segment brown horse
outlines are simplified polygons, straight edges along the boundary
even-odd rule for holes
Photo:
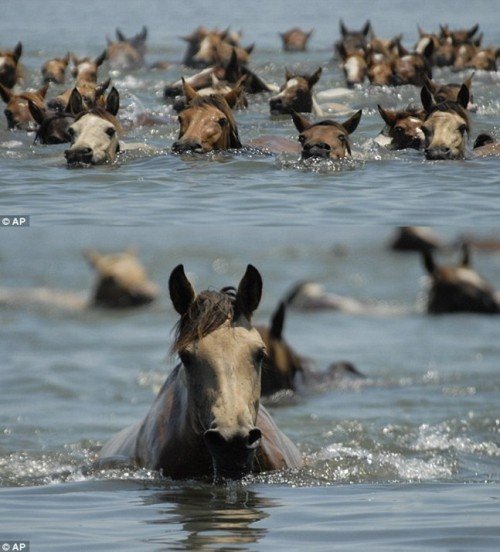
[[[437,314],[463,312],[471,312],[487,314],[500,314],[500,305],[497,294],[490,284],[471,268],[469,248],[464,243],[462,262],[457,266],[438,266],[429,250],[422,253],[425,268],[432,279],[427,301],[427,311],[431,314]]]
[[[31,102],[41,109],[45,109],[45,98],[49,85],[45,85],[37,91],[31,92],[14,93],[0,84],[0,95],[6,106],[4,113],[6,117],[9,129],[19,128],[24,129],[30,129],[34,122],[33,118],[30,111],[29,104]]]
[[[0,50],[0,84],[9,89],[13,88],[18,82],[21,77],[21,69],[19,65],[19,60],[22,54],[23,47],[21,42],[18,42],[14,49],[11,51]]]
[[[364,54],[366,50],[369,40],[374,36],[370,21],[367,21],[362,29],[358,30],[351,30],[346,27],[342,19],[339,22],[341,37],[342,38],[333,45],[337,53],[342,57],[341,50],[349,54],[357,52]]]
[[[269,100],[271,115],[277,115],[288,114],[293,111],[307,113],[311,113],[313,109],[313,97],[312,88],[319,80],[323,69],[320,67],[313,73],[309,75],[306,74],[302,75],[293,74],[286,70],[285,75],[285,84],[280,88],[280,92]]]
[[[425,83],[425,77],[432,78],[432,61],[431,57],[434,50],[434,42],[430,41],[422,52],[416,52],[410,53],[404,48],[400,46],[400,56],[395,62],[394,70],[395,72],[395,82],[399,85],[408,85],[423,86]]]
[[[342,60],[342,64],[341,64],[347,87],[352,88],[356,85],[361,85],[364,81],[368,72],[368,64],[365,56],[365,52],[355,51],[350,51],[345,48],[343,44],[341,44],[338,49],[339,54]]]
[[[357,127],[361,118],[362,110],[359,110],[342,124],[331,120],[326,120],[315,123],[311,123],[298,113],[292,112],[293,121],[299,133],[299,141],[302,147],[302,158],[339,159],[344,158],[351,155],[351,147],[349,136]]]
[[[79,58],[73,54],[71,56],[73,64],[72,75],[75,79],[77,84],[84,82],[96,83],[98,70],[99,68],[105,60],[108,52],[105,49],[100,55],[93,59],[89,57]]]
[[[454,159],[462,159],[465,155],[467,138],[471,131],[469,117],[466,110],[469,102],[469,89],[464,83],[458,93],[456,102],[448,101],[439,103],[435,102],[430,91],[424,86],[421,92],[421,99],[426,114],[422,130],[425,136],[425,152],[426,158],[431,160]]]
[[[112,88],[106,99],[105,108],[98,107],[85,111],[83,100],[76,89],[72,99],[76,105],[72,105],[72,111],[77,112],[80,108],[80,113],[76,115],[75,120],[68,130],[71,137],[71,147],[64,152],[68,165],[90,164],[94,165],[114,162],[120,149],[119,137],[122,133],[122,128],[116,117],[119,107],[119,95],[116,89]]]
[[[485,48],[478,50],[472,55],[471,59],[464,64],[464,68],[469,68],[477,70],[488,71],[497,71],[497,59],[500,55],[500,48],[498,49],[490,47],[491,48]]]
[[[97,276],[89,306],[102,308],[119,309],[134,307],[148,304],[155,300],[159,293],[158,287],[150,280],[142,264],[138,261],[135,251],[130,249],[124,252],[112,254],[103,254],[95,250],[86,250],[84,254],[87,261],[96,272]]]
[[[283,337],[283,330],[285,318],[286,306],[285,302],[280,302],[276,310],[272,315],[269,327],[257,326],[259,332],[266,347],[267,355],[262,369],[261,392],[261,396],[269,396],[281,390],[296,390],[296,376],[304,373],[303,360],[296,354]]]
[[[112,69],[125,70],[131,70],[139,68],[145,64],[144,57],[146,50],[147,29],[144,25],[141,32],[128,39],[119,29],[116,29],[117,42],[113,42],[108,38],[107,54],[106,56]]]
[[[473,103],[473,99],[471,91],[473,76],[474,78],[474,73],[472,73],[469,78],[465,80],[462,84],[450,83],[444,84],[440,84],[426,77],[425,79],[425,85],[430,92],[431,92],[435,102],[440,103],[447,101],[457,102],[459,93],[462,85],[463,84],[468,87],[470,97],[469,98],[469,103],[467,108],[470,110],[474,108]]]
[[[192,57],[192,62],[191,66],[203,68],[218,64],[224,65],[228,63],[234,49],[238,59],[241,63],[246,64],[249,62],[250,56],[254,48],[254,44],[244,48],[237,46],[228,42],[224,33],[210,32],[199,42],[198,51]]]
[[[424,135],[421,129],[425,118],[425,113],[423,109],[408,107],[406,109],[397,111],[385,109],[378,105],[378,110],[382,118],[386,124],[386,128],[382,130],[382,134],[390,139],[389,147],[393,149],[398,150],[410,148],[415,149],[423,149],[424,145]]]
[[[185,153],[190,152],[199,153],[242,148],[235,119],[229,106],[224,96],[218,95],[201,96],[188,84],[184,81],[184,90],[187,106],[179,115],[180,130],[178,139],[172,144],[172,152],[177,153]]]
[[[295,27],[283,33],[279,33],[283,43],[283,50],[286,52],[303,52],[307,50],[307,44],[310,38],[313,33],[313,30],[306,32],[297,27]]]
[[[104,446],[100,453],[98,465],[103,468],[117,460],[127,460],[150,469],[161,470],[162,474],[173,478],[206,477],[238,479],[247,474],[302,466],[301,455],[291,442],[277,427],[265,409],[260,404],[261,370],[266,357],[266,349],[258,331],[252,326],[251,318],[260,301],[262,290],[262,279],[258,270],[249,264],[236,292],[233,287],[218,291],[204,291],[197,295],[184,272],[183,266],[179,265],[172,271],[169,281],[170,297],[180,318],[172,351],[179,354],[180,362],[167,379],[146,417],[140,422],[123,430]]]
[[[193,58],[199,53],[202,41],[209,35],[217,35],[222,40],[232,46],[239,46],[239,42],[241,38],[241,33],[231,32],[229,28],[223,31],[219,31],[218,29],[214,29],[210,30],[204,27],[199,27],[189,35],[181,37],[188,45],[183,61],[183,64],[189,67],[199,67],[198,61]]]
[[[41,70],[43,82],[46,84],[49,83],[63,84],[65,81],[65,74],[70,58],[69,52],[65,57],[59,58],[54,58],[47,61],[43,64]]]
[[[82,98],[84,107],[87,110],[98,106],[111,82],[110,77],[104,81],[98,84],[91,82],[82,82],[78,83],[72,88],[66,90],[61,94],[52,99],[47,102],[47,106],[55,111],[70,112],[77,114],[71,107],[71,101],[75,88]]]
[[[371,84],[375,86],[391,86],[396,84],[395,67],[394,59],[383,54],[370,52],[367,55],[367,75]]]

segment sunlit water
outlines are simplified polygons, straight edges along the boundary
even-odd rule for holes
[[[419,257],[388,252],[389,231],[383,228],[352,230],[330,227],[280,229],[212,226],[197,228],[164,226],[156,229],[76,227],[37,230],[5,230],[0,247],[2,289],[44,287],[89,296],[93,280],[80,251],[87,246],[114,252],[134,243],[152,278],[163,290],[158,304],[131,312],[112,313],[31,305],[0,307],[0,347],[2,354],[0,469],[1,537],[30,539],[33,549],[67,550],[70,544],[79,549],[155,550],[235,548],[253,550],[317,549],[326,550],[499,549],[500,400],[498,321],[490,316],[466,315],[431,317],[422,312],[425,281]],[[320,371],[336,360],[351,360],[368,378],[363,381],[345,381],[268,405],[274,418],[305,455],[305,468],[246,478],[242,483],[216,487],[209,482],[174,482],[146,470],[94,471],[92,464],[99,446],[121,428],[141,418],[176,360],[167,355],[176,314],[170,304],[166,285],[169,271],[181,261],[198,289],[237,283],[249,261],[261,270],[266,291],[255,320],[266,323],[278,301],[298,279],[314,279],[328,291],[368,301],[379,309],[356,315],[338,312],[307,313],[289,310],[284,334],[291,345]],[[475,253],[476,268],[493,283],[500,283],[500,255]],[[447,242],[457,239],[456,228],[440,229]]]

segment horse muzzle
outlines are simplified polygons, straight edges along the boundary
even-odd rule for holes
[[[239,479],[251,472],[255,453],[262,439],[262,432],[257,428],[253,428],[245,434],[238,434],[228,437],[216,429],[207,430],[204,434],[204,440],[213,460],[214,474],[216,479]]]
[[[302,156],[303,159],[315,158],[322,159],[326,159],[330,158],[331,148],[327,143],[309,144],[305,143],[303,147]]]
[[[203,147],[201,143],[193,140],[179,140],[174,142],[171,149],[173,153],[183,154],[184,153],[204,153]]]
[[[425,155],[426,159],[431,160],[448,160],[457,159],[461,156],[456,155],[450,148],[446,147],[435,147],[431,148],[425,148]]]
[[[72,148],[65,150],[64,154],[68,164],[70,165],[85,164],[91,164],[93,157],[93,150],[89,147],[80,147],[78,148]]]

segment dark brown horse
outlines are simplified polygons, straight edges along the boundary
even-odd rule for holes
[[[424,135],[421,129],[425,118],[425,113],[423,109],[411,107],[401,110],[394,111],[394,110],[385,109],[378,105],[379,112],[387,127],[383,129],[382,134],[391,140],[387,147],[397,150],[410,148],[415,149],[422,149],[424,146]]]
[[[423,252],[424,267],[432,279],[427,301],[427,311],[431,314],[438,314],[464,312],[471,312],[487,314],[500,314],[500,306],[498,295],[490,284],[471,268],[470,250],[464,243],[461,263],[456,266],[439,266],[430,251]]]
[[[66,143],[71,141],[71,137],[69,133],[69,128],[74,120],[74,115],[66,112],[47,110],[30,100],[28,100],[30,112],[33,118],[38,125],[36,133],[35,142],[48,145],[55,144]]]
[[[302,158],[340,159],[351,155],[351,147],[349,135],[353,133],[357,127],[361,118],[362,110],[360,110],[344,122],[340,123],[330,120],[321,121],[316,123],[311,123],[298,113],[292,112],[292,117],[295,125],[299,133],[299,141],[302,147]]]
[[[291,442],[277,427],[263,406],[259,404],[262,366],[266,357],[266,349],[259,333],[252,325],[251,318],[261,299],[262,281],[260,274],[253,266],[249,265],[236,291],[232,287],[218,291],[204,291],[197,295],[184,272],[183,265],[178,265],[171,274],[169,282],[170,297],[180,317],[172,350],[179,355],[180,362],[167,379],[146,417],[140,422],[122,431],[101,449],[98,465],[105,467],[117,460],[127,460],[150,469],[161,470],[162,474],[173,478],[206,477],[238,479],[247,474],[300,466],[302,462],[299,452]]]
[[[221,95],[200,96],[190,85],[184,82],[184,93],[187,104],[186,108],[179,114],[179,121],[180,125],[179,136],[172,146],[172,151],[176,153],[185,153],[189,152],[202,153],[238,148],[242,147],[239,137],[236,122],[226,99]]]
[[[9,89],[13,88],[18,82],[21,77],[21,69],[19,65],[19,60],[22,54],[23,47],[21,42],[19,42],[12,51],[0,50],[0,84]]]
[[[271,115],[277,115],[288,114],[293,111],[297,112],[310,113],[313,111],[313,97],[312,88],[319,80],[323,69],[320,67],[314,73],[301,75],[290,73],[287,69],[285,73],[285,84],[280,88],[280,92],[269,100]]]

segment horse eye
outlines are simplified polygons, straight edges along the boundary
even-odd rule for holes
[[[267,352],[265,348],[262,348],[258,350],[255,355],[255,362],[260,366],[267,358]]]
[[[218,120],[219,125],[222,127],[223,127],[227,124],[227,120],[226,118],[222,118]]]
[[[339,141],[343,143],[346,142],[347,139],[346,136],[341,134],[341,135],[338,136]]]
[[[299,134],[298,141],[302,144],[304,143],[306,138],[304,137],[306,136],[300,135]]]
[[[112,127],[106,129],[106,133],[109,137],[113,137],[116,133],[116,129]]]
[[[187,366],[191,363],[192,359],[192,357],[191,353],[184,349],[184,350],[179,351],[178,355],[183,365]]]
[[[399,126],[395,126],[397,127],[394,127],[394,131],[398,133],[399,133],[403,132],[403,128]]]
[[[460,133],[464,134],[466,132],[467,128],[467,126],[463,124],[459,128]]]

